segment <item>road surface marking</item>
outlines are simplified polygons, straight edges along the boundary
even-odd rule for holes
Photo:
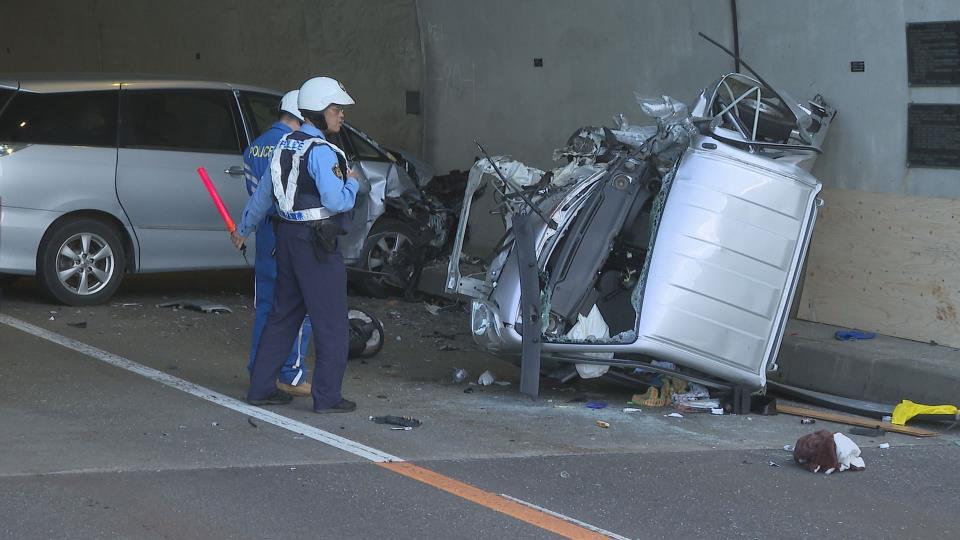
[[[575,524],[615,540],[631,540],[628,538],[617,534],[565,515],[550,510],[506,494],[501,494],[502,497],[545,513]]]
[[[567,538],[576,539],[597,539],[604,538],[595,527],[589,528],[573,522],[571,518],[562,518],[542,510],[478,488],[409,462],[382,462],[377,465],[477,504]]]
[[[298,434],[373,462],[386,469],[526,523],[571,539],[624,538],[565,515],[550,511],[511,497],[492,493],[405,461],[401,458],[306,424],[252,405],[95,347],[34,325],[8,315],[0,314],[0,323],[80,353],[113,366],[126,370],[207,401]]]
[[[62,346],[114,366],[134,373],[213,403],[350,453],[357,456],[374,462],[395,461],[402,459],[309,425],[252,405],[160,371],[143,365],[114,354],[47,330],[4,314],[0,314],[0,322],[14,328]]]

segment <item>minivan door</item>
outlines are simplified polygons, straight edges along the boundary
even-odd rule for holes
[[[121,95],[121,122],[117,172],[117,195],[137,234],[141,249],[140,270],[155,271],[246,267],[245,260],[230,243],[224,224],[197,173],[198,166],[205,168],[234,220],[238,222],[248,197],[244,183],[242,151],[246,138],[234,95],[230,90],[185,89],[141,90],[132,85],[124,85]]]

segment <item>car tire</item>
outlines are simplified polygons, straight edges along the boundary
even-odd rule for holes
[[[371,229],[361,251],[360,264],[363,269],[376,272],[388,272],[390,276],[363,273],[358,281],[359,288],[370,297],[383,298],[399,294],[404,291],[415,274],[415,258],[420,248],[418,231],[411,224],[392,218],[385,218],[378,221]]]
[[[106,302],[115,292],[122,281],[126,263],[126,256],[120,236],[115,228],[101,220],[89,218],[84,218],[73,221],[67,221],[55,225],[44,238],[39,250],[37,265],[37,279],[42,289],[56,302],[74,306],[96,305]]]

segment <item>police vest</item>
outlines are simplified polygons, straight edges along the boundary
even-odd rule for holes
[[[336,153],[341,171],[346,171],[346,156],[340,148],[321,137],[314,137],[301,131],[285,134],[278,142],[272,156],[270,166],[274,192],[278,205],[278,213],[284,220],[301,222],[322,220],[332,217],[335,213],[323,207],[315,180],[310,176],[307,165],[310,150],[321,145],[326,145]]]

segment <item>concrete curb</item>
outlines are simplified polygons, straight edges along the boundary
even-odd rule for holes
[[[904,399],[927,404],[960,404],[960,349],[953,348],[879,335],[874,340],[858,341],[838,341],[833,335],[840,327],[797,320],[789,320],[777,362],[780,367],[778,371],[770,374],[770,379],[785,384],[851,398],[884,403],[893,405]]]

